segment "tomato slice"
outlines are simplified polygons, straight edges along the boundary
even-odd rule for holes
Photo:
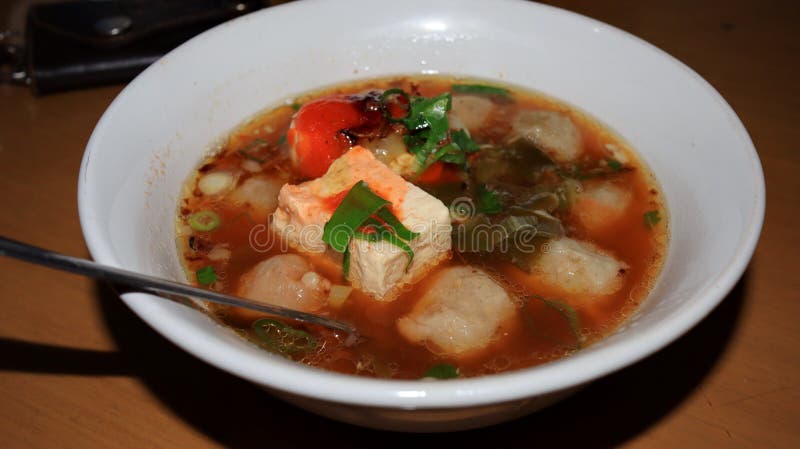
[[[334,160],[350,148],[352,142],[341,132],[351,128],[357,128],[366,122],[367,118],[357,106],[355,102],[346,96],[338,95],[316,100],[303,105],[294,117],[291,127],[287,134],[287,140],[294,152],[294,159],[297,171],[303,176],[314,178],[324,175]]]

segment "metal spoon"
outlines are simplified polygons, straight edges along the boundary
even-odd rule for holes
[[[6,256],[64,271],[82,275],[128,286],[135,290],[154,294],[163,297],[170,294],[194,297],[217,303],[250,309],[298,321],[316,324],[348,333],[352,339],[358,335],[356,330],[351,324],[322,316],[258,302],[198,288],[176,282],[111,267],[87,260],[68,256],[0,236],[0,256]]]

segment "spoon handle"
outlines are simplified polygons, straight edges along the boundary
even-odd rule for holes
[[[0,256],[5,256],[56,269],[128,286],[141,291],[157,294],[174,294],[198,298],[217,303],[256,310],[269,314],[283,317],[298,321],[316,324],[354,334],[355,330],[351,324],[321,316],[232,296],[134,272],[116,268],[83,259],[72,257],[0,236]]]

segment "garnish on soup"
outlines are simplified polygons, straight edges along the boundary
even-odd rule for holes
[[[186,270],[198,285],[276,305],[334,316],[354,324],[368,338],[353,345],[345,343],[345,335],[314,325],[286,322],[253,311],[208,304],[208,313],[263,349],[321,369],[368,376],[410,379],[446,379],[477,376],[529,367],[566,356],[609,334],[647,295],[661,267],[668,240],[668,217],[654,177],[633,151],[613,133],[571,107],[540,94],[485,82],[438,77],[403,77],[348,84],[301,96],[259,115],[244,124],[204,161],[185,185],[177,222],[179,250]]]

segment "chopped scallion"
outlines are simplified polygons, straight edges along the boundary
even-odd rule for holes
[[[611,158],[607,158],[606,161],[609,167],[610,168],[615,171],[619,171],[623,168],[623,164],[615,159]]]
[[[458,368],[452,365],[443,363],[435,365],[427,370],[422,377],[425,378],[446,379],[450,379],[459,377]]]
[[[405,268],[407,270],[413,261],[414,253],[410,246],[406,242],[402,240],[395,234],[385,228],[381,228],[372,232],[355,231],[354,238],[371,242],[386,241],[402,250],[407,254],[409,258]]]
[[[343,253],[343,272],[345,279],[349,277],[350,257],[349,245],[352,238],[370,241],[386,241],[402,249],[410,257],[405,269],[410,266],[414,254],[407,242],[416,238],[419,234],[409,230],[395,217],[387,207],[391,203],[375,194],[362,179],[354,185],[334,212],[331,218],[324,226],[322,240],[338,252]]]
[[[313,351],[318,345],[317,341],[312,335],[305,331],[299,330],[273,319],[264,318],[254,322],[252,327],[254,332],[259,339],[267,348],[282,354],[290,354]]]
[[[196,276],[197,282],[203,285],[209,285],[213,283],[217,280],[217,275],[213,267],[214,266],[206,266],[196,271]]]
[[[399,123],[404,121],[410,113],[410,106],[407,106],[406,114],[402,117],[395,117],[391,114],[389,99],[394,96],[398,96],[404,99],[406,104],[410,105],[410,98],[406,92],[399,88],[392,88],[383,92],[380,98],[383,108],[383,113],[387,120],[391,122]]]
[[[452,91],[458,93],[478,95],[491,95],[508,96],[510,92],[506,89],[494,86],[475,84],[454,84],[451,88]]]
[[[363,180],[356,183],[346,195],[329,220],[324,226],[322,239],[336,251],[342,253],[346,250],[351,238],[357,229],[372,215],[390,203],[370,190]]]
[[[644,222],[646,226],[650,229],[654,228],[661,220],[661,218],[658,210],[650,210],[652,211],[645,212],[643,216],[644,216]]]
[[[188,216],[187,220],[190,227],[196,231],[206,232],[214,230],[220,225],[221,221],[219,215],[212,211],[208,210],[201,210]]]

